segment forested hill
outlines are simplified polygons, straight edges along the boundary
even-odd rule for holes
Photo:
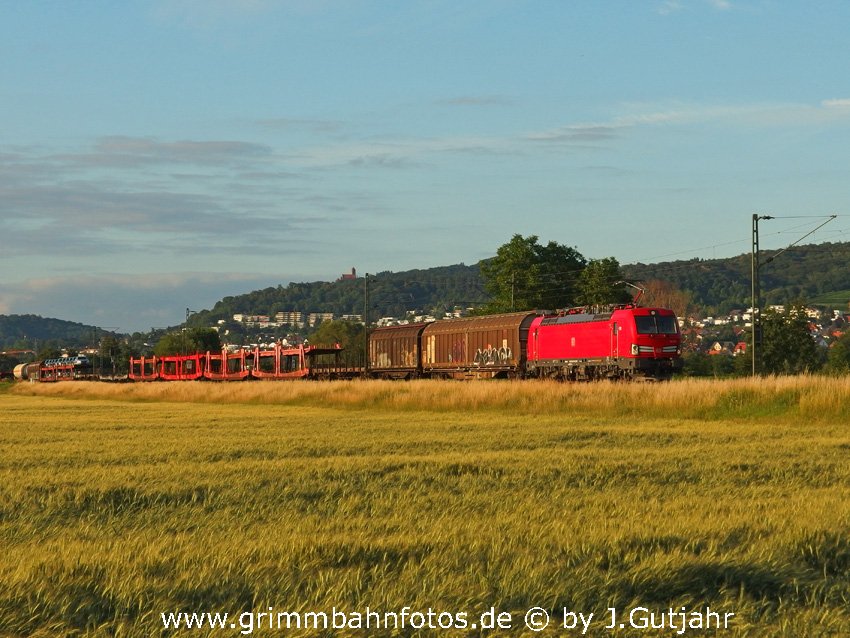
[[[395,273],[387,271],[368,276],[369,316],[372,321],[383,316],[403,316],[406,311],[416,309],[431,311],[435,308],[451,309],[456,305],[481,305],[489,299],[483,288],[478,265],[455,265]],[[283,311],[320,312],[332,312],[336,315],[363,313],[366,290],[363,277],[357,279],[328,282],[292,283],[287,286],[272,287],[237,296],[225,297],[210,310],[201,311],[191,317],[190,324],[200,326],[210,325],[219,320],[231,320],[235,313],[270,315]]]
[[[770,262],[770,258],[779,251],[763,251],[761,274],[763,299],[767,303],[788,303],[797,300],[845,308],[850,300],[850,242],[796,246]],[[371,321],[383,316],[402,316],[408,310],[449,310],[455,306],[479,306],[490,300],[481,280],[479,265],[458,265],[400,272],[384,272],[369,276],[369,314]],[[708,314],[749,307],[751,292],[751,259],[749,253],[732,258],[707,260],[698,259],[651,264],[632,264],[623,266],[624,277],[630,281],[664,280],[690,293],[694,306]],[[364,279],[331,282],[295,283],[224,298],[211,309],[193,316],[190,323],[198,326],[214,324],[218,319],[229,320],[237,313],[272,315],[279,311],[332,312],[339,316],[343,314],[362,314],[364,305]]]
[[[784,304],[797,301],[846,309],[850,296],[850,242],[796,246],[772,260],[779,251],[761,251],[760,277],[763,302],[769,304]],[[676,261],[654,264],[634,264],[623,267],[627,279],[645,281],[655,279],[665,280],[690,293],[693,304],[707,313],[725,312],[733,308],[748,308],[751,304],[751,257],[749,253],[726,259]]]
[[[45,318],[35,315],[0,315],[0,350],[15,349],[44,349],[54,345],[65,347],[81,347],[90,345],[96,342],[105,335],[113,334],[96,327],[59,319]]]

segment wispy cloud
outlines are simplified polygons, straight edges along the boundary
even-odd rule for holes
[[[623,109],[630,111],[607,120],[570,124],[542,131],[527,133],[526,139],[537,142],[563,143],[612,140],[621,137],[631,130],[661,126],[725,123],[732,125],[763,126],[803,126],[850,119],[850,99],[823,100],[819,105],[787,103],[765,103],[730,105],[710,105],[684,104],[665,109],[654,109],[637,105],[624,105]]]
[[[98,254],[179,252],[185,254],[208,252],[216,247],[244,250],[250,247],[251,255],[276,252],[269,236],[280,238],[298,230],[324,227],[328,215],[315,207],[286,207],[286,199],[306,195],[310,189],[283,186],[282,175],[290,182],[297,176],[274,161],[271,147],[245,141],[163,141],[153,138],[117,136],[98,139],[92,147],[75,152],[52,153],[40,150],[4,154],[0,159],[0,246],[4,255],[85,256],[96,245]],[[254,175],[251,180],[236,179],[240,175]]]
[[[666,0],[658,5],[656,11],[661,15],[669,15],[677,12],[682,10],[682,4],[677,0]]]
[[[69,256],[82,271],[94,245],[98,254],[153,261],[166,254],[178,260],[213,259],[216,252],[259,260],[279,253],[282,241],[288,253],[297,250],[320,256],[328,245],[306,243],[305,237],[326,235],[325,229],[333,227],[360,228],[405,205],[402,197],[383,188],[387,183],[413,185],[419,169],[432,166],[462,167],[461,154],[483,162],[489,157],[520,157],[567,150],[588,155],[621,143],[642,131],[653,134],[668,128],[680,133],[696,128],[846,126],[850,121],[850,98],[835,97],[814,103],[696,104],[623,104],[608,118],[569,121],[539,130],[499,130],[490,135],[403,136],[378,134],[358,139],[353,134],[319,141],[309,136],[280,153],[273,145],[247,140],[169,140],[152,137],[116,136],[100,138],[77,152],[19,148],[0,153],[0,250],[5,257],[35,256],[43,265]],[[277,126],[324,127],[321,120],[277,120]],[[587,166],[605,165],[589,158]],[[405,170],[414,180],[408,183]]]
[[[839,98],[837,99],[830,99],[822,101],[821,105],[826,108],[836,108],[845,109],[850,108],[850,98]]]
[[[349,166],[385,168],[417,167],[437,155],[464,152],[486,153],[501,149],[506,151],[513,141],[509,136],[459,136],[421,137],[389,136],[367,140],[348,141],[304,147],[290,157],[293,162],[297,162],[303,168],[320,168],[329,169]]]
[[[404,168],[410,168],[421,165],[421,163],[413,162],[410,158],[397,156],[387,153],[382,154],[378,153],[359,157],[349,160],[348,165],[355,167]]]
[[[308,119],[296,118],[268,118],[266,119],[257,120],[256,124],[264,129],[271,130],[300,131],[306,131],[312,133],[337,133],[341,131],[345,128],[345,123],[338,120]]]
[[[162,164],[166,163],[217,166],[243,164],[247,161],[255,161],[268,157],[271,153],[270,147],[261,144],[238,141],[201,141],[185,140],[170,142],[164,142],[154,138],[146,138],[122,136],[101,137],[94,146],[91,152],[74,154],[61,155],[51,158],[73,164],[89,166],[139,166],[145,164]]]
[[[661,15],[669,15],[677,13],[685,9],[686,5],[682,0],[665,0],[656,6],[656,12]],[[717,11],[730,11],[733,7],[731,0],[699,0],[696,4],[697,8],[701,4],[706,5]],[[691,5],[695,4],[692,0]]]
[[[721,11],[726,11],[732,9],[732,3],[728,0],[708,0],[709,4],[714,8]]]
[[[468,96],[460,96],[436,101],[438,105],[457,106],[508,106],[514,103],[512,99],[502,95],[484,95],[478,96],[470,95]]]

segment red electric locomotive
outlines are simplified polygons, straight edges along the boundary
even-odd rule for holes
[[[676,316],[672,310],[659,308],[643,308],[625,304],[602,312],[593,312],[586,309],[574,309],[555,316],[541,316],[536,318],[529,328],[526,370],[527,376],[546,377],[571,380],[604,379],[669,379],[673,372],[681,368],[681,337]]]

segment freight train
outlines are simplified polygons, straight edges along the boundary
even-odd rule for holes
[[[668,379],[681,368],[681,335],[674,311],[660,308],[642,308],[629,304],[600,309],[578,308],[551,315],[526,312],[486,316],[376,329],[369,339],[370,374],[374,376],[394,378],[549,378],[565,380],[638,379],[655,380]]]
[[[651,380],[669,379],[681,366],[681,337],[675,312],[661,308],[642,308],[629,304],[595,310],[586,308],[574,309],[551,315],[529,312],[511,313],[378,328],[370,334],[368,345],[368,368],[355,368],[339,365],[340,346],[310,346],[202,354],[130,360],[130,379],[138,381],[152,380],[337,379],[360,377],[395,379],[436,378],[473,379],[496,378],[552,378],[562,380],[636,379]]]
[[[458,379],[507,379],[548,378],[567,381],[596,380],[667,380],[681,368],[681,335],[674,311],[626,304],[601,308],[576,308],[553,314],[519,312],[377,328],[368,337],[368,367],[351,367],[340,364],[341,344],[284,346],[157,357],[130,358],[129,381],[235,380],[342,379],[361,377],[393,379],[437,378]],[[95,378],[87,358],[65,358],[18,366],[14,371],[17,378],[44,381],[56,381]]]

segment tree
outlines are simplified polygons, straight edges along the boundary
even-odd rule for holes
[[[115,375],[121,375],[126,374],[128,370],[130,357],[139,355],[138,350],[130,345],[127,340],[120,339],[113,335],[108,335],[101,338],[99,346],[98,353],[92,362],[96,372],[100,374]]]
[[[210,328],[188,328],[176,333],[170,333],[163,336],[154,348],[154,354],[158,356],[166,356],[171,355],[201,353],[209,351],[214,352],[220,351],[222,347],[218,332]]]
[[[480,267],[486,289],[493,298],[486,308],[487,312],[506,312],[535,309],[552,309],[574,305],[575,295],[575,283],[578,275],[585,267],[585,259],[577,250],[552,242],[544,246],[538,244],[538,237],[533,235],[526,238],[516,233],[511,240],[499,248],[495,257],[481,262]]]
[[[347,321],[326,321],[321,323],[315,331],[308,338],[310,344],[317,345],[332,345],[338,342],[343,348],[342,363],[346,365],[361,365],[364,360],[364,324]]]
[[[644,289],[643,304],[649,306],[668,308],[674,311],[678,317],[683,318],[687,317],[689,309],[691,305],[691,295],[677,287],[676,285],[664,280],[653,279],[641,284]]]
[[[632,297],[623,289],[623,276],[618,261],[613,257],[596,260],[591,260],[578,277],[577,293],[577,301],[582,304],[589,305],[597,305],[628,302]]]
[[[846,374],[850,373],[850,332],[847,332],[835,341],[828,350],[826,370],[834,374]]]
[[[696,351],[691,351],[683,353],[683,364],[682,375],[688,377],[702,377],[711,376],[713,372],[711,358],[707,353]]]
[[[821,367],[823,359],[809,329],[809,322],[804,305],[797,304],[790,307],[783,313],[770,309],[763,314],[760,321],[762,336],[761,345],[757,352],[757,370],[763,374],[796,374],[815,371]]]

